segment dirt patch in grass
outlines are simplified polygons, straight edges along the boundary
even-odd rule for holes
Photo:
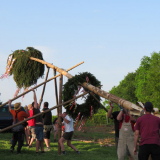
[[[75,130],[73,140],[77,140],[85,142],[89,142],[98,143],[102,145],[115,145],[114,130],[114,125],[100,125],[98,126],[87,126],[86,125],[85,130],[79,131]]]

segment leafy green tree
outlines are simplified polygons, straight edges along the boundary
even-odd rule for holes
[[[148,101],[149,101],[153,103],[154,107],[158,107],[160,110],[160,52],[158,53],[155,52],[151,54],[150,65],[147,76],[146,82],[147,86],[146,84],[145,98],[144,96],[145,102]]]
[[[128,73],[127,76],[125,76],[124,80],[121,81],[118,86],[114,86],[109,93],[110,93],[116,96],[127,100],[133,103],[136,103],[137,101],[137,97],[135,95],[135,89],[136,91],[135,83],[135,79],[136,73],[131,72],[133,73]],[[114,106],[113,111],[117,111],[119,110],[119,106],[116,104],[114,104]],[[102,103],[106,105],[107,105],[107,109],[110,108],[108,100],[106,100]]]
[[[114,86],[110,92],[110,93],[115,95],[119,97],[127,100],[131,102],[136,103],[137,101],[137,99],[135,95],[135,89],[136,91],[135,83],[135,79],[136,73],[135,73],[131,72],[133,73],[128,73],[127,75],[120,83],[117,87]]]
[[[135,85],[136,89],[135,91],[135,95],[138,99],[138,101],[140,101],[144,103],[145,102],[148,95],[147,80],[148,74],[150,67],[150,62],[151,58],[147,56],[144,56],[141,60],[141,62],[140,67],[136,70]]]

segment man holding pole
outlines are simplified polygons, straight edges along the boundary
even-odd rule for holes
[[[41,153],[44,153],[44,146],[43,141],[44,143],[43,137],[44,139],[43,130],[43,126],[42,115],[38,115],[40,116],[35,117],[35,128],[36,140],[37,138],[36,143],[36,153],[39,153],[39,147],[41,147]],[[33,93],[34,102],[31,104],[29,105],[32,105],[33,109],[33,115],[35,115],[39,113],[40,113],[40,106],[37,102],[37,99],[36,94],[34,90],[35,89],[32,89]]]
[[[140,133],[141,138],[139,146],[139,152],[138,156],[139,160],[148,160],[149,155],[151,154],[152,160],[160,160],[160,141],[159,137],[160,123],[160,118],[157,117],[151,114],[151,113],[153,110],[153,106],[151,102],[146,102],[144,106],[145,115],[141,116],[143,117],[138,118],[136,124],[135,129],[134,144],[134,148],[133,152],[136,156],[137,152],[137,143]]]
[[[67,141],[67,145],[76,151],[77,154],[80,154],[80,152],[76,149],[74,145],[71,144],[71,139],[73,135],[74,130],[73,125],[73,120],[65,111],[63,114],[59,114],[59,116],[63,118],[64,123],[65,127],[65,134],[64,132],[63,137],[60,138],[59,141],[62,151],[62,155],[63,154],[65,155],[66,153],[64,148],[64,144],[63,144],[66,139]]]
[[[118,156],[118,148],[119,134],[119,120],[118,122],[117,117],[120,112],[121,111],[116,111],[112,112],[113,110],[114,104],[110,101],[109,100],[110,107],[109,111],[108,109],[107,117],[113,119],[114,119],[115,133],[115,142],[117,154]],[[128,147],[127,149],[127,153],[129,160],[132,160],[132,158],[129,152]]]
[[[50,151],[50,132],[53,127],[52,122],[52,112],[50,111],[46,113],[45,113],[42,115],[44,127],[44,139],[47,149],[46,147],[45,151]],[[43,107],[42,113],[43,112],[45,111],[48,110],[48,104],[49,106],[48,102],[44,102]]]
[[[118,150],[118,160],[124,160],[128,149],[129,151],[129,152],[133,160],[138,160],[138,156],[133,154],[134,144],[134,125],[136,121],[134,117],[132,117],[128,111],[129,110],[123,109],[120,105],[119,103],[119,106],[121,110],[118,115],[117,118],[117,119],[119,122],[119,133]]]

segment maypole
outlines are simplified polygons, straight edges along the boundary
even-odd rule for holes
[[[84,88],[86,88],[92,92],[100,96],[113,102],[114,103],[119,104],[123,107],[127,109],[132,111],[133,114],[134,112],[140,116],[142,111],[144,110],[140,107],[126,100],[109,93],[105,91],[86,82],[85,82],[81,84]],[[30,59],[41,63],[44,64],[53,69],[56,69],[56,71],[62,74],[68,78],[69,79],[73,78],[73,76],[64,70],[61,69],[56,66],[53,65],[49,63],[44,61],[45,60],[41,60],[33,57],[30,57]]]

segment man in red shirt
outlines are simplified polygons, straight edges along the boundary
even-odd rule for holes
[[[10,112],[13,116],[13,122],[15,122],[15,118],[17,114],[17,118],[19,122],[25,120],[23,119],[28,118],[28,114],[26,113],[28,113],[28,109],[26,106],[25,110],[26,108],[26,112],[22,111],[21,108],[21,103],[15,103],[14,106],[14,110],[11,109],[11,100],[9,100],[9,110]],[[21,153],[21,149],[23,145],[24,140],[25,132],[26,131],[22,130],[21,131],[13,133],[13,139],[11,148],[10,149],[12,153],[17,142],[18,140],[17,154],[20,154]]]
[[[31,134],[29,146],[28,145],[29,149],[31,147],[33,142],[36,137],[35,130],[35,118],[32,119],[28,121],[29,130]],[[33,115],[33,108],[32,104],[30,104],[28,105],[29,113],[29,117],[32,117]]]
[[[136,124],[135,128],[134,145],[134,151],[133,149],[134,154],[137,154],[137,143],[140,133],[141,138],[139,146],[139,155],[138,153],[139,160],[148,160],[149,155],[151,154],[152,160],[160,160],[160,141],[159,136],[160,122],[160,118],[157,117],[151,114],[151,113],[153,110],[153,106],[151,102],[146,102],[144,106],[145,115],[141,116],[143,117],[138,118]]]

